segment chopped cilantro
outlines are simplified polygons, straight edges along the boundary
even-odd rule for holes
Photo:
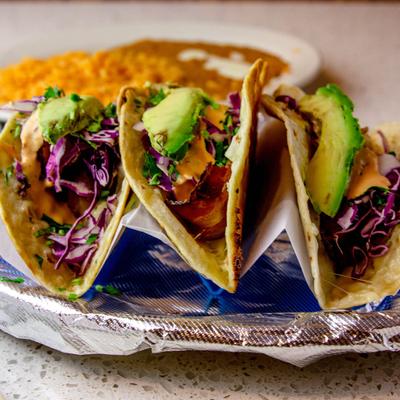
[[[103,293],[104,286],[99,284],[97,285],[95,285],[95,289],[96,291],[101,293],[102,291]]]
[[[225,156],[225,152],[226,152],[228,146],[226,145],[222,142],[216,142],[215,145],[216,152],[215,157],[216,165],[220,167],[223,166],[225,166],[227,164],[228,160]]]
[[[56,86],[52,87],[49,87],[46,89],[44,94],[45,100],[49,100],[51,98],[58,98],[64,95],[64,91]]]
[[[210,136],[209,132],[206,130],[202,130],[201,132],[201,136],[205,138],[206,139],[208,139]]]
[[[100,117],[96,119],[91,121],[88,127],[86,128],[88,132],[94,133],[99,132],[101,129],[101,124],[102,118],[100,115]]]
[[[12,177],[14,172],[14,168],[13,165],[9,165],[11,166],[7,167],[6,171],[4,175],[5,182],[8,186],[10,178]]]
[[[71,225],[67,224],[60,224],[55,221],[51,218],[45,214],[44,213],[41,219],[41,220],[49,224],[49,227],[47,228],[36,231],[33,234],[36,238],[53,233],[56,233],[62,236],[65,236],[67,232],[71,229]]]
[[[209,96],[204,94],[204,98],[206,105],[208,105],[212,107],[215,110],[219,109],[220,105],[219,103],[218,103],[213,99]]]
[[[92,245],[91,244],[95,243],[98,237],[98,234],[90,234],[87,240],[86,239],[86,244]]]
[[[155,159],[150,154],[146,152],[145,154],[145,158],[142,172],[144,177],[148,179],[150,185],[156,185],[160,184],[160,178],[162,174],[161,170],[158,168]]]
[[[70,96],[70,99],[75,102],[78,102],[82,100],[82,99],[78,94],[74,93],[73,92]]]
[[[159,91],[152,90],[150,91],[150,95],[148,99],[150,105],[155,106],[159,104],[162,100],[166,98],[166,95],[162,87]]]
[[[228,112],[226,112],[226,116],[224,121],[223,122],[223,127],[225,132],[232,135],[234,137],[239,129],[239,125],[235,126],[234,127],[233,119],[232,115]]]
[[[53,245],[54,242],[52,240],[48,240],[44,243],[47,244],[45,245],[49,247]]]
[[[71,282],[72,285],[80,285],[82,282],[82,278],[80,277],[73,279]]]
[[[19,138],[22,130],[22,126],[18,124],[16,124],[15,128],[12,134],[15,139]]]
[[[66,288],[61,287],[57,289],[58,291],[62,292],[66,290]]]
[[[108,294],[113,295],[119,295],[121,294],[120,290],[116,288],[111,285],[106,285],[105,290]]]
[[[3,276],[1,276],[0,279],[1,282],[19,283],[23,283],[24,282],[24,278],[20,277],[14,278],[10,278]]]
[[[109,103],[105,108],[104,110],[104,114],[106,118],[113,118],[117,117],[116,105],[114,103]]]
[[[76,301],[78,299],[78,295],[74,293],[70,293],[68,296],[68,300],[71,301]]]
[[[105,286],[98,284],[99,285],[95,285],[95,290],[100,293],[105,292],[110,295],[119,295],[121,294],[120,290],[116,288],[109,284]]]
[[[42,268],[43,262],[43,257],[42,257],[39,255],[35,254],[34,257],[35,257],[40,269]]]
[[[178,175],[179,174],[177,170],[176,165],[173,163],[171,163],[168,169],[168,175],[171,176],[175,174],[176,175]]]
[[[100,199],[103,200],[107,199],[110,194],[110,190],[105,190],[101,191],[100,195]]]

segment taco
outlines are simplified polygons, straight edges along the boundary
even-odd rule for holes
[[[400,163],[398,159],[400,152],[400,124],[387,124],[374,129],[360,129],[358,121],[353,117],[353,103],[336,85],[331,84],[317,90],[314,95],[306,95],[298,88],[283,86],[278,89],[272,98],[264,95],[263,103],[269,113],[282,120],[286,126],[287,138],[297,195],[298,206],[304,230],[309,255],[315,294],[322,308],[347,308],[379,300],[386,296],[395,294],[400,288]]]
[[[122,160],[127,179],[136,196],[164,230],[178,252],[188,265],[223,288],[231,292],[236,290],[239,272],[242,264],[242,232],[246,194],[250,164],[254,154],[256,138],[257,108],[267,66],[261,60],[256,62],[245,79],[241,93],[230,94],[228,103],[217,103],[200,89],[181,87],[149,87],[140,89],[127,87],[121,91],[118,103],[118,112],[121,123],[120,144]]]
[[[82,295],[92,284],[106,258],[130,193],[129,186],[123,177],[118,145],[118,123],[115,104],[104,107],[95,97],[74,95],[66,96],[58,88],[49,88],[44,96],[21,102],[16,102],[7,108],[17,112],[8,121],[0,135],[0,215],[18,252],[37,280],[51,291],[72,298]]]

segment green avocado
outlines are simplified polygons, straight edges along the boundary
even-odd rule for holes
[[[305,95],[299,102],[300,111],[307,114],[316,121],[321,128],[319,135],[319,141],[317,150],[310,160],[307,171],[305,184],[315,211],[333,217],[337,214],[348,185],[354,157],[363,144],[363,137],[357,120],[353,115],[353,103],[334,83],[326,86],[318,89],[315,95]]]
[[[102,103],[94,97],[90,96],[82,96],[72,95],[58,98],[53,98],[39,105],[38,112],[39,124],[44,140],[51,144],[55,144],[59,138],[72,133],[78,132],[86,128],[94,121],[100,117],[103,109]]]
[[[169,95],[165,98],[157,105],[145,111],[142,118],[145,128],[148,132],[152,147],[160,153],[166,156],[172,156],[178,152],[185,144],[193,139],[194,135],[193,131],[198,121],[199,116],[203,110],[207,103],[206,97],[200,89],[188,88],[180,88],[171,90]]]

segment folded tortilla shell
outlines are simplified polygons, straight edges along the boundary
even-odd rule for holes
[[[35,237],[33,233],[48,226],[34,210],[33,203],[43,201],[40,195],[44,190],[40,189],[37,197],[31,198],[31,189],[27,190],[26,196],[22,197],[17,194],[18,188],[18,183],[14,175],[7,178],[0,176],[0,215],[13,242],[18,252],[36,279],[50,291],[65,296],[73,295],[80,296],[88,290],[99,273],[108,253],[121,218],[124,212],[130,191],[128,183],[124,180],[122,168],[120,168],[117,189],[118,202],[116,210],[98,244],[98,248],[95,253],[81,280],[72,282],[76,277],[74,272],[63,263],[56,271],[55,264],[51,259],[51,249],[46,245],[44,237]],[[12,133],[16,123],[16,116],[13,116],[7,123],[0,135],[0,171],[4,171],[14,163],[15,159],[21,160],[21,141],[19,137],[14,137]],[[30,124],[34,130],[35,124],[32,119]],[[35,118],[34,113],[30,118]]]
[[[134,125],[140,121],[144,110],[137,106],[137,100],[144,96],[143,90],[129,87],[123,88],[118,101],[118,112],[120,120],[120,147],[123,165],[129,184],[140,201],[165,231],[167,235],[186,263],[198,272],[230,292],[234,292],[237,286],[239,273],[242,263],[242,232],[249,167],[254,154],[256,137],[257,108],[266,73],[266,64],[259,59],[253,66],[244,81],[241,96],[240,128],[227,151],[227,156],[231,161],[231,175],[228,184],[227,224],[224,237],[218,240],[200,241],[196,240],[165,203],[162,194],[159,189],[149,185],[142,172],[145,151],[141,139],[141,132],[134,129]]]

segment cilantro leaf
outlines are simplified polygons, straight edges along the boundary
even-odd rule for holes
[[[99,285],[95,285],[95,290],[100,293],[106,292],[107,294],[114,295],[119,295],[121,294],[120,290],[116,288],[109,284],[105,286],[98,284]]]
[[[102,190],[100,194],[100,199],[103,200],[107,199],[110,194],[110,190]]]
[[[171,176],[173,175],[178,176],[179,174],[177,170],[176,165],[173,163],[172,162],[168,168],[168,175]]]
[[[0,279],[1,282],[19,283],[23,283],[24,282],[24,278],[20,277],[14,278],[10,278],[3,276],[1,276]]]
[[[51,86],[46,88],[44,95],[46,101],[52,98],[58,98],[63,96],[64,95],[64,91],[56,86],[52,87]]]
[[[225,153],[228,147],[228,145],[226,145],[222,142],[216,142],[215,145],[216,152],[215,157],[216,165],[220,167],[223,166],[225,166],[227,164],[228,160],[225,156]]]
[[[155,106],[159,104],[162,100],[166,98],[166,95],[162,87],[159,91],[153,90],[151,90],[150,95],[148,99],[150,105]]]
[[[71,301],[76,301],[78,299],[78,295],[74,293],[70,293],[68,296],[68,300]]]
[[[152,156],[147,152],[146,151],[145,156],[144,163],[142,172],[144,177],[148,179],[150,185],[156,185],[160,184],[160,178],[162,174],[162,171],[158,168],[155,160],[153,156]]]
[[[15,166],[11,165],[9,167],[8,166],[4,175],[5,182],[8,186],[10,178],[13,176],[14,172],[14,167]]]
[[[213,99],[209,96],[205,94],[203,94],[203,97],[206,104],[210,106],[215,110],[219,109],[220,105],[219,103],[218,103]]]
[[[107,285],[105,288],[105,290],[108,294],[113,295],[119,295],[121,294],[120,290],[116,288],[111,285]]]
[[[40,269],[42,268],[43,261],[43,257],[42,257],[39,255],[35,254],[34,257],[35,257]]]
[[[73,279],[71,282],[72,285],[80,285],[82,282],[82,278],[80,277]]]
[[[100,293],[102,293],[104,289],[104,286],[99,284],[97,285],[95,285],[95,290]]]
[[[14,131],[12,133],[13,138],[15,139],[19,138],[22,130],[22,126],[18,124],[16,124]]]
[[[92,245],[91,244],[95,243],[98,237],[98,234],[90,234],[86,241],[86,244]]]
[[[116,106],[114,103],[109,103],[105,108],[104,110],[104,114],[106,118],[115,118],[117,117],[117,113]]]
[[[89,125],[86,129],[90,132],[93,133],[99,132],[101,130],[101,126],[102,116],[101,116],[96,119],[91,121]]]
[[[70,96],[70,99],[75,102],[78,102],[82,100],[82,99],[78,94],[74,93],[73,92]]]

